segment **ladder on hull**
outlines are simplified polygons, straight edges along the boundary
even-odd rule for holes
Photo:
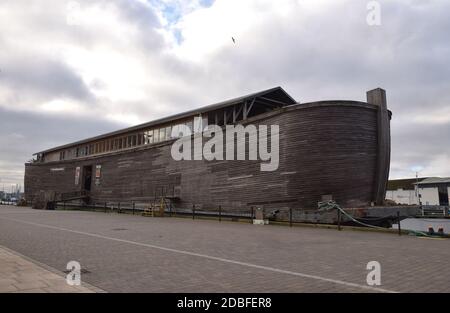
[[[159,217],[163,217],[166,211],[172,212],[173,210],[173,205],[171,199],[164,197],[166,196],[162,196],[158,198],[155,197],[155,200],[146,208],[144,210],[142,214],[144,216]]]

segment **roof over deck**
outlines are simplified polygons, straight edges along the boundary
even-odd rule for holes
[[[415,183],[422,181],[427,178],[411,178],[407,179],[402,179],[390,180],[388,181],[387,190],[392,191],[399,190],[397,189],[410,190],[414,190],[414,187]]]
[[[422,185],[427,185],[444,184],[450,184],[450,177],[430,177],[423,180],[415,184]]]
[[[155,120],[145,123],[123,129],[103,134],[98,136],[85,139],[39,152],[35,153],[34,155],[43,153],[47,153],[72,147],[90,142],[99,140],[151,127],[189,117],[217,110],[246,102],[247,101],[255,105],[273,106],[275,108],[295,104],[296,102],[282,87],[275,87],[273,88],[253,93],[243,96],[225,101],[209,105],[174,115]]]

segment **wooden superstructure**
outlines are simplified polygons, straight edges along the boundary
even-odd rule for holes
[[[194,204],[203,210],[216,210],[220,205],[224,210],[237,211],[247,209],[251,206],[270,208],[317,208],[317,202],[331,197],[344,207],[365,207],[372,203],[381,204],[384,198],[389,170],[390,154],[390,123],[391,113],[387,110],[385,91],[379,88],[367,93],[368,102],[348,101],[324,101],[298,104],[282,88],[278,87],[144,124],[39,152],[34,162],[25,164],[25,193],[28,201],[41,191],[64,193],[87,191],[91,202],[121,201],[147,201],[163,195],[172,199],[175,207],[190,207]],[[279,168],[272,172],[260,171],[261,160],[189,160],[176,161],[171,156],[171,147],[176,138],[171,137],[172,129],[181,125],[189,125],[195,134],[201,133],[201,129],[194,129],[194,117],[200,117],[204,124],[214,124],[224,127],[231,124],[254,125],[279,125]]]

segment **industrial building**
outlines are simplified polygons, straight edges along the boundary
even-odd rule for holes
[[[411,178],[409,179],[403,179],[389,180],[388,182],[386,194],[386,199],[393,201],[397,204],[408,205],[419,205],[419,199],[417,189],[415,184],[425,178]]]
[[[448,206],[450,201],[449,194],[450,196],[450,177],[443,178],[435,177],[431,177],[426,179],[425,179],[416,184],[418,187],[418,191],[421,203],[425,205],[433,205]]]
[[[388,187],[386,193],[386,198],[393,201],[398,204],[415,205],[448,206],[450,201],[450,178],[429,177],[425,178],[416,178],[408,179],[390,180],[388,183]]]

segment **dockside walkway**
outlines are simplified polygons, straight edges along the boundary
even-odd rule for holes
[[[101,290],[89,285],[83,283],[79,286],[70,286],[66,281],[64,273],[57,274],[55,270],[49,268],[45,265],[39,264],[7,248],[0,246],[0,293],[15,293],[19,292],[26,293],[84,293],[101,292]]]

